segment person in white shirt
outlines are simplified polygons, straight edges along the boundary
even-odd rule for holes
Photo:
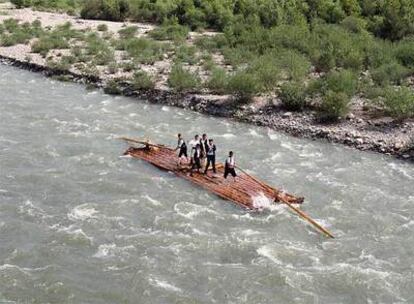
[[[224,178],[227,179],[227,177],[230,173],[233,177],[234,181],[236,181],[236,177],[237,175],[235,171],[236,163],[235,164],[234,154],[232,150],[231,152],[230,150],[229,155],[225,162],[225,167]]]
[[[193,153],[195,149],[197,144],[200,144],[200,140],[199,135],[195,135],[194,139],[190,140],[189,145],[190,145],[191,153],[191,154]]]
[[[195,135],[194,139],[190,140],[189,144],[190,148],[190,153],[191,157],[190,162],[191,166],[193,163],[193,155],[195,151],[196,147],[196,146],[200,144],[200,140],[199,135]]]

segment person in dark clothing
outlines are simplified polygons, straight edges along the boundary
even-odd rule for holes
[[[196,169],[198,173],[200,173],[201,165],[201,148],[199,144],[197,144],[193,154],[192,160],[193,160],[190,176],[193,176],[193,171]]]
[[[208,146],[208,141],[207,134],[203,134],[201,139],[200,140],[201,158],[201,163],[203,167],[205,164],[206,157]]]
[[[200,147],[203,155],[205,156],[207,152],[209,141],[207,135],[208,134],[203,134],[201,139],[200,140]]]
[[[237,175],[235,171],[236,164],[235,162],[234,155],[232,151],[231,152],[230,150],[229,155],[225,162],[225,167],[224,178],[227,179],[227,177],[230,173],[233,177],[234,181],[236,181],[236,177]]]
[[[206,147],[207,153],[206,151],[207,157],[207,164],[205,168],[204,174],[207,174],[210,164],[212,165],[213,171],[215,174],[216,172],[215,160],[216,152],[216,146],[213,141],[213,139],[209,139],[208,143]]]
[[[178,159],[179,157],[178,163],[179,167],[181,165],[181,161],[184,156],[186,160],[186,162],[188,162],[188,158],[187,147],[186,143],[181,134],[178,134],[178,141],[176,149],[175,149],[176,151],[179,150]]]

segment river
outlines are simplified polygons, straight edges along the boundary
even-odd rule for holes
[[[295,138],[267,129],[206,116],[181,109],[156,105],[133,99],[109,96],[97,90],[89,91],[80,85],[55,81],[36,74],[0,65],[0,303],[321,303],[414,303],[414,166],[382,155],[357,151],[342,146]],[[334,233],[336,239],[327,239],[283,206],[274,206],[260,214],[252,214],[207,192],[139,160],[121,156],[127,147],[118,136],[149,137],[155,142],[174,145],[177,132],[182,132],[188,140],[193,134],[206,132],[216,141],[220,161],[231,148],[236,152],[238,164],[269,183],[306,198],[302,209]]]

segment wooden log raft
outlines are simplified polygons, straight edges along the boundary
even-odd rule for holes
[[[245,208],[252,210],[257,210],[261,208],[254,203],[255,198],[264,196],[271,202],[286,201],[292,204],[300,204],[305,200],[301,197],[296,197],[290,194],[285,193],[277,189],[263,183],[254,178],[245,172],[239,170],[238,174],[237,181],[233,182],[232,178],[224,179],[224,166],[221,162],[216,164],[217,173],[213,174],[211,167],[207,175],[195,172],[190,176],[190,168],[188,165],[178,166],[178,159],[175,151],[171,148],[160,145],[152,144],[148,142],[122,138],[129,141],[142,144],[146,147],[135,148],[131,146],[124,154],[144,160],[163,170],[172,172],[176,175],[192,182],[227,200],[231,201]]]
[[[188,165],[184,167],[178,166],[178,159],[175,151],[168,147],[161,145],[153,144],[148,141],[137,140],[123,137],[122,139],[132,143],[136,143],[145,146],[139,148],[131,147],[123,154],[144,160],[161,169],[172,172],[176,175],[192,182],[212,192],[221,197],[247,209],[257,211],[264,207],[255,203],[255,198],[265,196],[271,203],[278,202],[285,204],[293,211],[319,231],[328,237],[335,238],[332,234],[309,216],[298,208],[292,205],[303,203],[304,198],[291,195],[274,188],[244,171],[243,169],[237,167],[239,171],[237,182],[229,181],[224,180],[224,165],[220,163],[216,164],[217,174],[212,175],[211,169],[207,174],[197,173],[189,174],[190,169]]]

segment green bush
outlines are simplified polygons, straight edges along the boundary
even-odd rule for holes
[[[226,63],[236,67],[250,62],[256,58],[256,55],[251,51],[245,48],[240,47],[236,48],[235,48],[226,47],[222,49],[222,53],[225,59]]]
[[[19,29],[19,21],[17,19],[13,19],[11,18],[3,21],[3,25],[5,29],[6,30],[11,33],[12,33]]]
[[[303,78],[309,73],[311,65],[310,61],[303,55],[293,50],[281,50],[280,52],[276,51],[275,55],[277,59],[277,66],[285,71],[288,79],[297,81]]]
[[[304,54],[308,54],[310,45],[309,42],[310,36],[310,32],[308,27],[303,25],[283,25],[276,27],[272,28],[269,39],[271,44],[288,49],[292,49]]]
[[[86,51],[88,55],[92,56],[94,64],[99,65],[106,65],[113,61],[114,61],[114,51],[112,50],[107,42],[96,34],[92,32],[86,39]]]
[[[83,7],[81,11],[81,17],[87,19],[95,19],[115,21],[120,21],[124,20],[127,15],[129,8],[129,2],[126,0],[88,0],[83,3]]]
[[[403,87],[397,88],[390,87],[385,90],[383,101],[384,107],[387,113],[393,117],[400,119],[406,118],[414,116],[414,95],[413,90],[407,87]]]
[[[177,49],[176,48],[175,55],[175,61],[178,62],[183,62],[192,65],[196,64],[198,61],[198,59],[196,55],[197,51],[196,47],[192,46],[189,46],[184,44]]]
[[[328,71],[335,67],[341,67],[347,69],[359,70],[362,66],[364,62],[364,47],[370,39],[369,35],[359,34],[358,35],[350,33],[343,28],[337,25],[316,24],[309,40],[310,56],[317,69],[323,71]]]
[[[405,77],[407,77],[410,71],[406,68],[400,64],[393,62],[395,63],[385,64],[371,71],[371,76],[375,83],[379,85],[396,84],[400,84]]]
[[[137,33],[138,29],[138,27],[136,26],[128,26],[118,31],[118,33],[122,39],[130,39],[135,37]]]
[[[410,67],[414,67],[414,39],[409,39],[411,40],[406,39],[408,40],[401,41],[397,46],[396,51],[396,56],[399,61],[405,66]]]
[[[47,55],[50,50],[55,49],[65,49],[69,48],[69,44],[68,43],[63,37],[56,34],[52,35],[46,35],[41,37],[36,41],[32,44],[31,49],[33,53],[39,53],[44,57]]]
[[[342,20],[341,25],[343,27],[350,32],[355,33],[361,33],[365,31],[366,29],[367,23],[364,19],[354,16],[349,16]]]
[[[169,46],[163,43],[158,42],[143,38],[133,38],[122,42],[121,48],[127,51],[128,55],[132,57],[135,60],[140,63],[151,64],[159,60],[163,60],[163,55],[167,50]]]
[[[218,94],[223,94],[227,92],[229,77],[224,69],[216,67],[212,69],[211,75],[206,84],[207,88],[208,88],[212,91]]]
[[[76,0],[11,0],[12,3],[16,5],[16,7],[20,8],[32,6],[37,9],[50,11],[53,10],[62,11],[73,14],[78,8],[82,1]]]
[[[202,36],[195,39],[195,45],[201,49],[207,51],[211,52],[219,50],[219,49],[225,45],[227,40],[226,39],[223,34],[219,34],[213,37],[208,37]]]
[[[153,89],[155,84],[153,79],[144,71],[138,71],[134,73],[134,75],[132,85],[135,90],[152,89]]]
[[[18,44],[27,44],[32,38],[37,37],[42,33],[42,31],[38,24],[34,22],[31,24],[28,22],[21,24],[18,20],[14,19],[6,19],[0,27],[0,46],[10,46]]]
[[[32,3],[31,4],[31,0],[10,0],[10,2],[14,4],[17,8],[29,7]]]
[[[344,116],[348,113],[350,100],[346,94],[342,92],[337,92],[328,90],[323,97],[323,100],[319,108],[319,118],[321,121],[328,122],[335,121]]]
[[[278,83],[282,77],[283,67],[280,63],[279,59],[276,54],[268,54],[259,57],[250,64],[248,71],[256,74],[260,83],[261,89],[267,92],[272,92],[278,85]]]
[[[101,32],[105,32],[108,31],[108,26],[105,24],[100,24],[97,26],[97,30]]]
[[[299,83],[287,83],[281,86],[279,94],[279,97],[284,107],[289,110],[293,111],[297,111],[301,110],[305,107],[306,103],[306,91],[303,85]]]
[[[198,88],[200,84],[200,80],[199,80],[198,76],[186,70],[180,65],[174,65],[170,73],[168,80],[168,85],[175,90],[179,92],[184,92],[193,90]]]
[[[132,62],[125,62],[120,65],[120,67],[126,72],[130,72],[134,70],[135,68],[135,64]]]
[[[107,94],[112,95],[120,95],[122,92],[117,81],[112,79],[106,83],[106,84],[104,88],[104,92]]]
[[[324,91],[332,91],[338,93],[344,93],[348,96],[354,95],[357,89],[358,83],[357,77],[352,71],[348,70],[340,70],[338,71],[332,71],[326,75],[324,79],[324,83],[323,87]]]
[[[395,54],[395,47],[392,43],[388,41],[376,40],[368,40],[365,49],[365,66],[369,68],[377,68],[382,65],[393,63],[396,61]]]
[[[250,100],[255,94],[259,93],[261,86],[258,77],[254,74],[249,73],[245,71],[239,71],[230,77],[228,83],[228,91],[237,97],[240,101],[244,101],[246,102]]]
[[[161,26],[157,27],[149,33],[149,36],[157,40],[171,40],[177,42],[183,41],[187,38],[189,31],[189,27],[178,24],[178,20],[174,19],[172,21],[170,20],[164,21],[164,22]]]
[[[67,62],[68,61],[56,59],[58,60],[51,59],[47,59],[46,64],[48,67],[54,70],[62,71],[66,71],[70,69],[71,65]]]

